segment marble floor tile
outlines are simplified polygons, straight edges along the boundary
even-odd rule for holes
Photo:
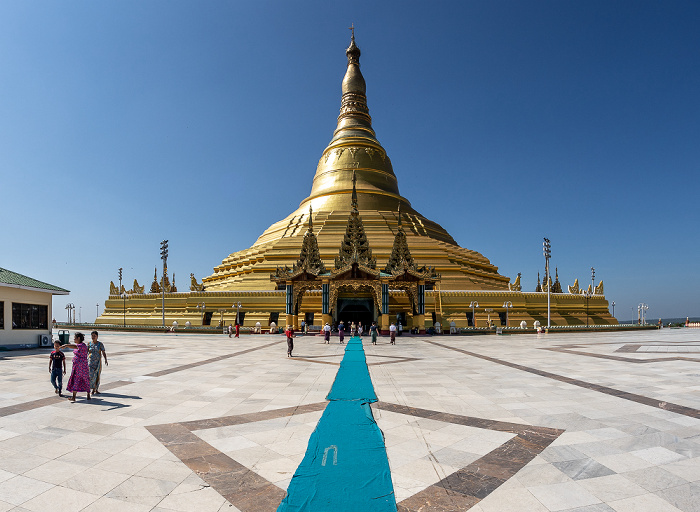
[[[510,509],[591,512],[662,510],[694,510],[700,479],[700,392],[698,360],[662,360],[698,341],[697,330],[664,330],[639,333],[586,333],[510,336],[478,336],[402,337],[396,347],[384,343],[366,348],[372,382],[381,402],[478,419],[563,430],[560,436],[528,454],[529,461],[489,491],[471,510],[481,512]],[[206,511],[238,511],[147,429],[159,425],[268,412],[323,402],[334,379],[345,346],[321,344],[313,337],[300,339],[296,351],[306,359],[286,359],[281,336],[247,336],[230,343],[220,335],[105,333],[100,335],[109,352],[112,341],[125,344],[111,351],[110,364],[103,373],[103,394],[91,403],[58,401],[35,382],[46,382],[44,357],[0,358],[0,506],[0,512],[30,503],[34,510],[55,483],[65,491],[97,497],[83,508],[87,511],[195,511],[198,496],[206,496]],[[430,417],[415,417],[373,407],[374,418],[383,431],[397,500],[407,500],[464,467],[469,467],[515,438],[513,432],[443,422]],[[285,490],[322,411],[191,431],[211,445]],[[506,475],[531,446],[527,443],[504,450],[504,458],[480,466],[480,471]],[[157,358],[141,350],[158,345]],[[637,351],[615,352],[634,345]]]

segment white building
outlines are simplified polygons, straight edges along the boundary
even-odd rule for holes
[[[52,295],[69,295],[68,290],[1,268],[0,269],[0,349],[11,349],[28,348],[41,346],[41,336],[48,336],[50,346],[52,322]]]

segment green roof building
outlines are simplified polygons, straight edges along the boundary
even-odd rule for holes
[[[53,295],[68,295],[69,291],[65,289],[0,267],[0,350],[7,349],[33,348],[40,346],[52,346],[51,338],[52,300]]]

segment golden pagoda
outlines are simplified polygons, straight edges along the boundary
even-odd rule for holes
[[[366,84],[360,69],[360,52],[353,33],[347,52],[347,69],[343,79],[340,111],[333,136],[319,158],[310,193],[293,212],[264,231],[251,247],[228,255],[200,285],[192,274],[190,292],[166,293],[165,315],[169,323],[211,324],[217,317],[220,325],[231,323],[237,318],[245,325],[267,328],[270,323],[299,325],[302,319],[309,325],[357,320],[367,323],[377,319],[384,330],[394,321],[421,331],[438,321],[443,328],[458,327],[515,324],[524,321],[531,327],[536,320],[546,324],[547,292],[522,292],[519,277],[512,283],[480,252],[460,247],[443,227],[414,210],[409,200],[401,195],[390,159],[373,130],[366,95]],[[585,292],[551,294],[553,325],[582,324],[586,318],[594,324],[618,323],[609,313],[601,284],[584,299]],[[160,295],[131,293],[127,301],[125,314],[131,324],[161,324]],[[110,296],[99,322],[122,323],[122,301]],[[372,265],[361,253],[370,250]],[[363,241],[356,239],[361,226]],[[343,250],[357,253],[343,256]]]

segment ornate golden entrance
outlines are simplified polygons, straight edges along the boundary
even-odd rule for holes
[[[323,323],[348,319],[339,317],[344,311],[357,317],[359,321],[369,324],[380,315],[381,331],[388,331],[390,320],[390,291],[404,291],[409,300],[410,312],[416,319],[416,325],[424,331],[425,297],[425,284],[436,284],[440,278],[431,267],[418,268],[411,256],[401,221],[400,204],[398,213],[399,221],[390,258],[383,270],[378,269],[366,236],[357,206],[354,172],[351,209],[345,234],[333,269],[328,272],[320,256],[317,239],[313,232],[312,213],[310,208],[309,225],[303,241],[299,259],[292,267],[277,268],[276,273],[271,275],[270,279],[286,289],[286,304],[287,324],[297,327],[300,302],[305,293],[311,290],[321,290]]]

